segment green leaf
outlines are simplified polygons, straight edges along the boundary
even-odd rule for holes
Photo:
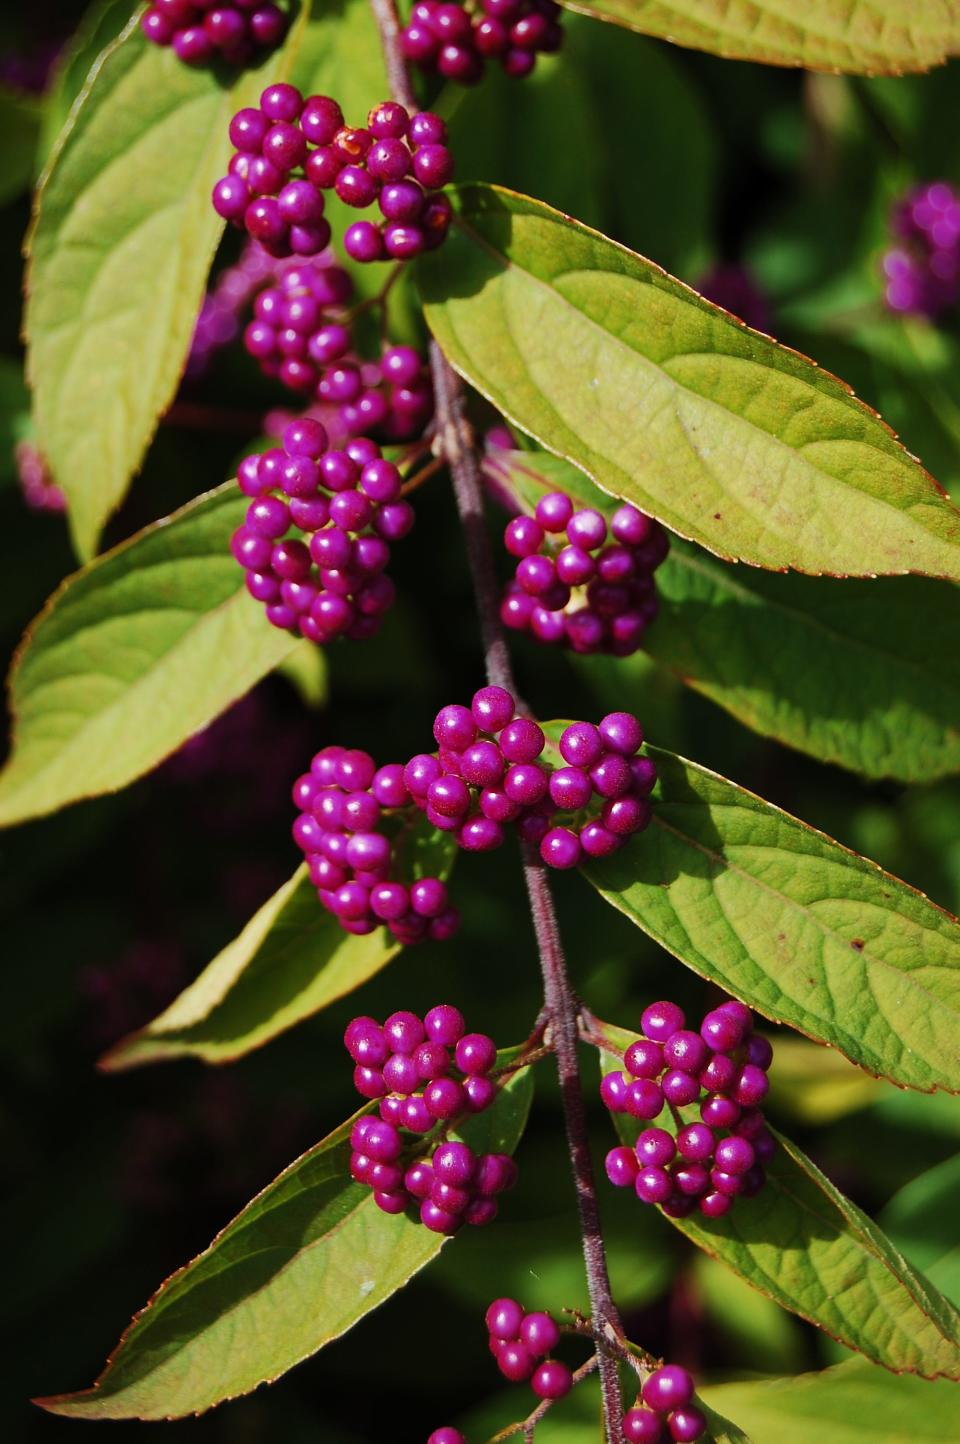
[[[752,729],[816,757],[874,778],[930,781],[960,769],[960,614],[954,589],[946,584],[913,577],[836,581],[737,569],[676,540],[656,575],[660,614],[645,639],[646,653]],[[531,513],[543,492],[560,487],[584,503],[610,512],[613,503],[571,464],[543,452],[490,451],[483,464],[493,483]],[[645,663],[628,660],[618,663],[624,702],[629,703],[634,675]]]
[[[729,4],[714,0],[561,0],[568,8],[687,47],[703,50],[727,58],[856,74],[889,75],[928,70],[960,52],[960,16],[951,0],[871,0],[870,6],[850,5],[844,0],[809,0],[803,7],[785,6],[777,0],[750,0],[749,4]]]
[[[46,814],[72,801],[119,789],[153,767],[266,675],[296,646],[296,639],[268,625],[261,609],[246,593],[242,575],[229,550],[229,536],[242,520],[246,502],[232,481],[142,531],[66,580],[28,631],[9,678],[15,734],[12,755],[0,777],[0,826]]]
[[[919,572],[960,580],[960,513],[878,418],[833,376],[708,303],[653,264],[533,199],[477,184],[457,190],[458,219],[447,244],[421,263],[419,275],[428,323],[454,366],[509,418],[549,449],[575,462],[609,493],[629,499],[675,531],[722,556],[769,568],[857,576]]]
[[[102,527],[123,496],[146,451],[158,419],[175,393],[223,223],[213,210],[209,195],[229,159],[228,121],[236,109],[254,102],[264,86],[287,72],[302,26],[295,22],[284,46],[253,70],[240,71],[227,86],[216,70],[183,66],[171,49],[149,44],[135,16],[95,64],[40,185],[37,215],[29,242],[27,329],[29,376],[34,389],[37,439],[68,499],[75,545],[85,558],[95,550]]]
[[[387,1216],[376,1207],[369,1189],[349,1179],[350,1120],[293,1164],[249,1204],[198,1257],[164,1283],[124,1335],[96,1384],[88,1391],[36,1401],[51,1412],[72,1417],[170,1419],[198,1413],[274,1379],[346,1332],[398,1289],[440,1252],[446,1241],[406,1216]],[[512,1075],[489,1111],[465,1123],[462,1136],[478,1150],[513,1151],[522,1135],[532,1095],[532,1073],[528,1067]]]
[[[960,1379],[960,1315],[950,1302],[904,1259],[877,1225],[833,1186],[823,1173],[792,1142],[775,1132],[778,1148],[766,1169],[768,1182],[754,1199],[739,1201],[725,1217],[713,1220],[695,1216],[671,1222],[701,1248],[767,1296],[885,1368],[935,1378]],[[617,1049],[628,1047],[636,1035],[601,1023],[600,1037]],[[620,1114],[614,1119],[621,1136],[633,1143],[641,1126]],[[604,1065],[607,1070],[622,1065],[619,1055],[603,1050]],[[661,1119],[657,1126],[672,1127]]]
[[[601,894],[689,967],[732,992],[761,1013],[832,1046],[871,1073],[911,1089],[960,1091],[960,925],[916,890],[812,828],[715,773],[657,748],[649,748],[659,773],[651,826],[610,858],[582,869]]]
[[[800,1038],[778,1037],[776,1041],[777,1070],[771,1081],[771,1107],[778,1116],[783,1114],[808,1126],[820,1127],[867,1107],[889,1096],[890,1089],[879,1080],[868,1076],[837,1053]]]
[[[937,1444],[956,1436],[958,1404],[955,1385],[947,1380],[932,1382],[907,1376],[897,1377],[859,1358],[825,1371],[763,1382],[739,1382],[704,1388],[703,1395],[710,1404],[734,1415],[756,1440],[788,1444],[808,1444],[817,1436],[833,1444]]]
[[[906,1184],[884,1208],[879,1221],[915,1265],[927,1271],[944,1294],[960,1307],[960,1244],[957,1239],[956,1220],[956,1203],[960,1186],[960,1154],[957,1154]]]
[[[321,904],[303,866],[256,913],[236,939],[223,949],[193,982],[163,1013],[142,1029],[117,1043],[99,1063],[105,1071],[114,1071],[191,1055],[211,1064],[227,1063],[249,1052],[360,986],[400,953],[401,947],[385,927],[361,937],[347,934]],[[448,834],[438,833],[421,822],[415,836],[411,876],[447,876],[456,850]]]
[[[319,710],[326,704],[329,694],[329,669],[325,651],[304,638],[280,663],[277,670],[296,689],[305,705],[312,709]]]
[[[109,44],[116,39],[127,23],[135,6],[134,0],[96,0],[85,12],[76,30],[57,59],[44,98],[44,112],[38,148],[38,168],[46,163],[62,128],[66,124],[72,107],[80,95],[92,67]]]
[[[290,75],[290,81],[306,94],[336,95],[349,125],[365,125],[368,111],[388,94],[389,90],[379,32],[368,0],[322,0],[308,20]]]

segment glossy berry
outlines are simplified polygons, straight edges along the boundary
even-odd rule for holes
[[[645,1404],[656,1412],[665,1414],[677,1408],[681,1408],[690,1403],[694,1393],[694,1381],[686,1370],[676,1365],[667,1364],[656,1370],[644,1381],[641,1391],[641,1395]]]
[[[531,1387],[538,1398],[553,1400],[562,1398],[569,1392],[573,1382],[571,1370],[565,1363],[557,1360],[546,1360],[534,1370],[531,1380]]]
[[[656,1413],[644,1407],[635,1407],[624,1413],[623,1426],[624,1437],[628,1444],[662,1444],[664,1437],[664,1427],[662,1418]]]
[[[442,1426],[432,1432],[428,1438],[427,1444],[467,1444],[466,1436],[459,1430],[451,1426]]]

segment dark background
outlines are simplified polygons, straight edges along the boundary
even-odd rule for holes
[[[0,1413],[7,1439],[30,1441],[87,1432],[89,1425],[43,1415],[28,1397],[90,1384],[133,1311],[283,1166],[353,1108],[341,1031],[351,1014],[453,1001],[505,1045],[524,1037],[539,1005],[538,975],[513,846],[459,868],[454,887],[465,921],[456,943],[411,949],[362,991],[229,1069],[179,1063],[111,1077],[96,1073],[97,1055],[172,999],[295,867],[289,785],[319,744],[342,740],[390,761],[424,747],[437,706],[468,697],[481,678],[476,626],[452,500],[442,478],[420,494],[416,532],[395,554],[399,601],[378,640],[330,650],[329,703],[312,710],[285,678],[271,678],[175,758],[128,790],[0,836],[4,1024],[0,1029],[0,1330],[9,1386]],[[909,181],[947,176],[960,120],[957,68],[898,82],[847,81],[716,61],[569,18],[569,54],[520,88],[495,83],[465,103],[461,174],[510,181],[555,202],[695,282],[716,261],[744,263],[766,299],[773,332],[837,371],[886,416],[944,484],[957,477],[958,391],[953,322],[909,333],[883,312],[878,268],[890,199]],[[196,1420],[162,1426],[165,1435],[207,1441],[414,1441],[500,1392],[492,1412],[502,1426],[526,1407],[519,1391],[501,1391],[483,1339],[481,1312],[493,1292],[517,1292],[528,1304],[577,1305],[584,1297],[560,1119],[548,1069],[542,1069],[533,1117],[520,1154],[522,1181],[493,1230],[464,1240],[353,1332],[271,1388]],[[870,785],[755,737],[665,676],[632,667],[628,694],[653,740],[713,767],[874,858],[954,911],[960,902],[960,787]],[[633,1338],[708,1375],[814,1368],[837,1357],[816,1333],[730,1283],[722,1320],[710,1272],[663,1219],[603,1187],[614,1280]],[[6,198],[0,228],[2,647],[8,655],[47,595],[74,566],[62,517],[28,510],[15,480],[11,444],[29,433],[17,379],[22,241],[29,214],[26,162],[21,187]],[[854,1111],[814,1128],[792,1089],[775,1091],[772,1114],[859,1203],[874,1212],[906,1181],[956,1150],[957,1116],[937,1101],[877,1085]],[[645,1002],[666,992],[700,1011],[710,990],[609,909],[576,877],[556,888],[575,984],[600,1016],[634,1027]],[[115,540],[228,476],[246,434],[165,424],[108,539]],[[0,20],[2,105],[36,85],[80,14],[69,4],[34,3]],[[609,697],[609,673],[521,642],[514,648],[521,686],[542,716],[597,716]],[[252,362],[234,348],[185,399],[256,412],[270,399]],[[605,78],[615,49],[637,80],[613,105]],[[36,145],[29,103],[18,101],[10,153]],[[594,1108],[598,1162],[612,1131]],[[143,1433],[143,1425],[114,1424],[112,1438]]]

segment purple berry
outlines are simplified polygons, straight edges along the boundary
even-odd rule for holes
[[[677,1150],[673,1137],[666,1130],[653,1128],[643,1130],[638,1137],[635,1147],[636,1157],[641,1165],[662,1167],[673,1161]]]
[[[668,1067],[679,1068],[690,1073],[699,1073],[707,1064],[709,1057],[708,1047],[699,1034],[685,1029],[679,1029],[670,1036],[663,1047],[663,1055],[665,1063]]]
[[[546,1360],[536,1368],[531,1379],[531,1389],[541,1399],[557,1400],[563,1397],[570,1391],[573,1381],[571,1371],[567,1365],[557,1360]]]
[[[715,1144],[715,1138],[710,1128],[704,1124],[692,1123],[681,1128],[677,1135],[677,1148],[682,1157],[688,1160],[700,1162],[712,1157]]]
[[[462,1073],[472,1075],[484,1075],[489,1073],[496,1061],[496,1046],[492,1038],[480,1033],[470,1033],[463,1036],[456,1044],[455,1055],[456,1064]]]
[[[659,1115],[663,1108],[664,1096],[660,1086],[651,1080],[637,1078],[628,1084],[625,1093],[625,1109],[631,1116],[646,1121],[651,1120]]]
[[[485,1315],[485,1323],[489,1334],[495,1339],[503,1341],[513,1341],[519,1339],[521,1326],[524,1318],[524,1311],[515,1300],[508,1298],[498,1298],[488,1308]]]
[[[641,1018],[642,1029],[647,1038],[664,1043],[676,1032],[684,1027],[685,1018],[681,1009],[673,1002],[663,1001],[649,1005],[644,1011]]]
[[[461,1012],[451,1005],[441,1004],[431,1009],[424,1018],[426,1033],[431,1042],[442,1044],[448,1047],[455,1045],[464,1034],[465,1024]]]
[[[641,1391],[642,1399],[648,1407],[661,1414],[667,1414],[673,1410],[682,1408],[689,1404],[694,1395],[694,1381],[686,1370],[676,1365],[667,1364],[656,1370],[644,1381]]]
[[[531,1312],[525,1316],[520,1327],[520,1340],[534,1358],[541,1358],[553,1351],[560,1339],[560,1331],[552,1317],[547,1312]]]
[[[667,1420],[667,1425],[671,1438],[678,1444],[692,1444],[703,1436],[707,1427],[706,1419],[702,1411],[694,1407],[682,1407],[672,1411]]]
[[[649,1165],[641,1168],[636,1176],[635,1189],[637,1197],[643,1202],[650,1204],[662,1204],[673,1194],[673,1182],[664,1168],[657,1166]]]
[[[637,1157],[629,1147],[621,1146],[613,1149],[608,1152],[605,1159],[605,1168],[608,1179],[615,1187],[625,1187],[634,1185],[639,1169]]]
[[[645,1408],[634,1407],[626,1412],[623,1417],[623,1427],[624,1437],[628,1444],[662,1444],[663,1436],[663,1425],[660,1416]]]

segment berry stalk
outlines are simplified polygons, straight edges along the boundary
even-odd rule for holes
[[[552,1042],[557,1060],[563,1111],[575,1185],[588,1289],[596,1334],[598,1365],[601,1381],[605,1432],[608,1444],[621,1444],[623,1416],[616,1345],[622,1337],[622,1327],[610,1287],[583,1101],[578,1054],[578,1004],[569,981],[556,915],[544,866],[531,846],[524,844],[524,871],[537,943]],[[500,621],[499,589],[484,515],[481,477],[462,384],[435,340],[430,343],[430,361],[435,393],[436,449],[449,465],[475,592],[488,682],[517,695],[510,657]],[[418,108],[400,43],[400,28],[395,0],[369,0],[379,29],[393,98],[413,111]]]

